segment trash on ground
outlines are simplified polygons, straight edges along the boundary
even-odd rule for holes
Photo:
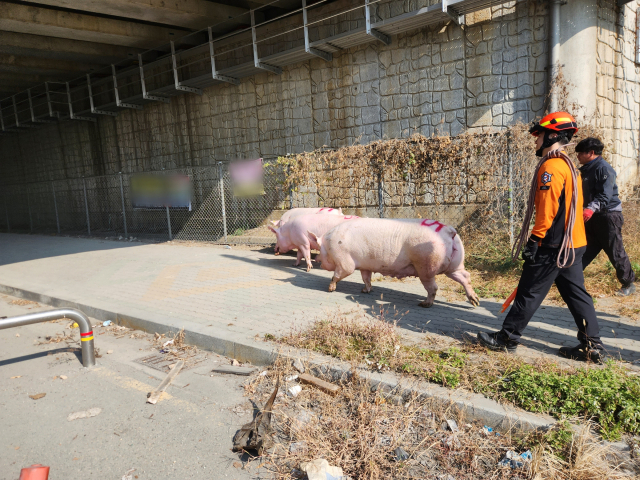
[[[78,419],[94,417],[101,413],[102,409],[98,407],[94,407],[85,411],[81,411],[73,413],[68,415],[67,420],[70,421],[76,420]]]
[[[291,397],[295,397],[302,391],[302,387],[299,385],[294,385],[287,390],[287,392]]]
[[[172,339],[173,340],[169,340],[163,344],[163,348],[174,343],[174,340]]]
[[[258,369],[255,367],[247,367],[227,365],[217,366],[211,370],[215,373],[232,374],[237,375],[248,376]]]
[[[74,322],[71,326],[70,328],[78,328],[79,326],[77,322]]]
[[[226,244],[225,249],[231,249],[232,247],[228,245],[227,246]]]
[[[455,420],[451,420],[447,419],[446,421],[447,425],[452,432],[458,432],[459,430],[457,423],[456,424]]]
[[[28,467],[21,469],[20,475],[20,479],[36,479],[40,478],[44,479],[48,479],[50,468],[49,466],[44,466],[40,464],[35,464]]]
[[[19,376],[15,376],[9,378],[11,379],[15,379],[23,377],[20,375]]]
[[[396,459],[396,461],[404,461],[408,460],[410,456],[402,447],[397,447],[394,452]]]
[[[308,374],[300,374],[299,377],[300,382],[311,385],[321,390],[330,395],[335,395],[340,389],[340,387],[334,384],[327,382],[316,377]]]
[[[262,371],[259,375],[259,376],[263,377],[267,375],[268,372],[265,370],[266,371]]]
[[[493,431],[493,429],[492,428],[485,425],[483,428],[483,433],[484,435],[488,435],[492,433]]]
[[[46,396],[46,393],[37,393],[39,394],[29,395],[30,398],[34,400],[38,400]]]
[[[513,469],[521,468],[524,466],[524,462],[529,462],[532,458],[531,452],[529,450],[519,455],[515,452],[511,450],[508,450],[505,456],[498,464],[499,466],[504,467],[510,466]]]
[[[134,468],[129,470],[123,475],[123,476],[121,480],[133,480],[133,476],[132,473],[137,470]]]
[[[298,358],[293,361],[292,365],[298,372],[303,373],[305,372],[305,368],[302,362],[299,358]]]
[[[329,465],[326,459],[316,459],[309,462],[301,463],[300,468],[307,474],[308,480],[335,480],[345,478],[343,474],[342,468]]]
[[[20,337],[20,334],[18,333],[14,336],[19,337]]]
[[[102,326],[105,327],[112,325],[113,322],[110,320],[108,320],[103,322]]]
[[[273,440],[269,434],[271,430],[271,421],[272,409],[278,390],[280,381],[278,378],[273,392],[260,413],[250,422],[242,426],[240,430],[233,437],[233,452],[248,450],[257,450],[259,454],[262,454],[263,449],[268,448],[268,443]]]
[[[66,380],[68,377],[64,375],[60,375],[59,378],[62,380]]]
[[[164,391],[172,381],[173,381],[184,365],[184,361],[180,359],[163,380],[156,390],[148,394],[147,403],[156,404],[159,399]]]
[[[241,364],[235,359],[233,359],[231,365],[234,366],[240,366]]]
[[[297,375],[292,375],[287,377],[284,379],[288,382],[294,381],[298,379],[300,377]]]
[[[113,350],[107,350],[106,354],[107,353],[108,354],[112,354],[113,352]]]

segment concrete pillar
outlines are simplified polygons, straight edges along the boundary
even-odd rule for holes
[[[582,105],[584,109],[580,112],[570,112],[580,120],[593,114],[596,107],[597,25],[597,0],[571,0],[560,7],[560,39],[561,43],[560,60],[565,78],[575,86],[570,89],[568,101]]]

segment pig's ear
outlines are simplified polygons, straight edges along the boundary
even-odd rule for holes
[[[307,234],[311,240],[315,241],[320,247],[321,245],[321,241],[322,237],[318,237],[317,235],[310,231],[307,231]]]
[[[341,206],[338,210],[339,210],[340,214],[343,214]]]
[[[280,220],[276,221],[275,220],[272,220],[269,222],[273,225],[271,226],[277,227],[279,224]]]
[[[268,226],[268,229],[274,233],[277,234],[279,229],[278,228],[274,228],[274,226]]]

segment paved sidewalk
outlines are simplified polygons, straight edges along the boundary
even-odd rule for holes
[[[495,330],[500,327],[504,315],[498,315],[501,305],[498,301],[481,300],[481,306],[474,309],[469,303],[449,302],[439,296],[431,309],[424,309],[417,305],[427,294],[418,282],[374,282],[372,294],[361,294],[362,282],[358,272],[338,284],[338,290],[332,294],[326,291],[332,274],[315,267],[310,273],[291,266],[295,258],[270,254],[267,250],[227,248],[220,246],[187,246],[174,243],[157,244],[14,234],[0,234],[0,285],[12,287],[142,318],[146,315],[169,326],[180,326],[180,322],[193,322],[202,326],[201,331],[213,336],[225,332],[249,339],[257,335],[284,333],[294,326],[300,327],[338,309],[351,310],[358,305],[367,311],[378,310],[382,304],[392,314],[394,310],[404,313],[398,324],[408,333],[428,332],[460,337],[463,331]],[[577,344],[575,325],[568,309],[547,305],[541,308],[528,327],[523,342],[529,348],[519,349],[519,354],[554,353],[560,346]],[[611,353],[631,362],[640,359],[640,331],[633,320],[599,311],[602,338]]]

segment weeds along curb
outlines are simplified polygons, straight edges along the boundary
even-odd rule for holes
[[[270,365],[278,358],[301,359],[308,370],[327,375],[336,380],[355,374],[369,382],[374,389],[379,389],[389,402],[401,402],[413,395],[434,400],[442,405],[443,410],[449,408],[460,411],[468,420],[476,420],[499,430],[518,429],[528,431],[548,428],[556,423],[555,419],[549,416],[529,413],[519,409],[504,406],[481,395],[458,390],[453,390],[412,377],[405,377],[389,372],[375,372],[362,368],[355,368],[349,363],[313,352],[247,338],[246,332],[219,329],[188,321],[174,321],[169,317],[158,315],[131,307],[124,313],[76,302],[71,299],[62,299],[0,284],[0,292],[54,307],[64,307],[77,308],[89,316],[101,321],[110,320],[119,325],[152,333],[175,333],[184,328],[185,342],[202,349],[257,365]],[[96,347],[100,347],[98,338]]]

